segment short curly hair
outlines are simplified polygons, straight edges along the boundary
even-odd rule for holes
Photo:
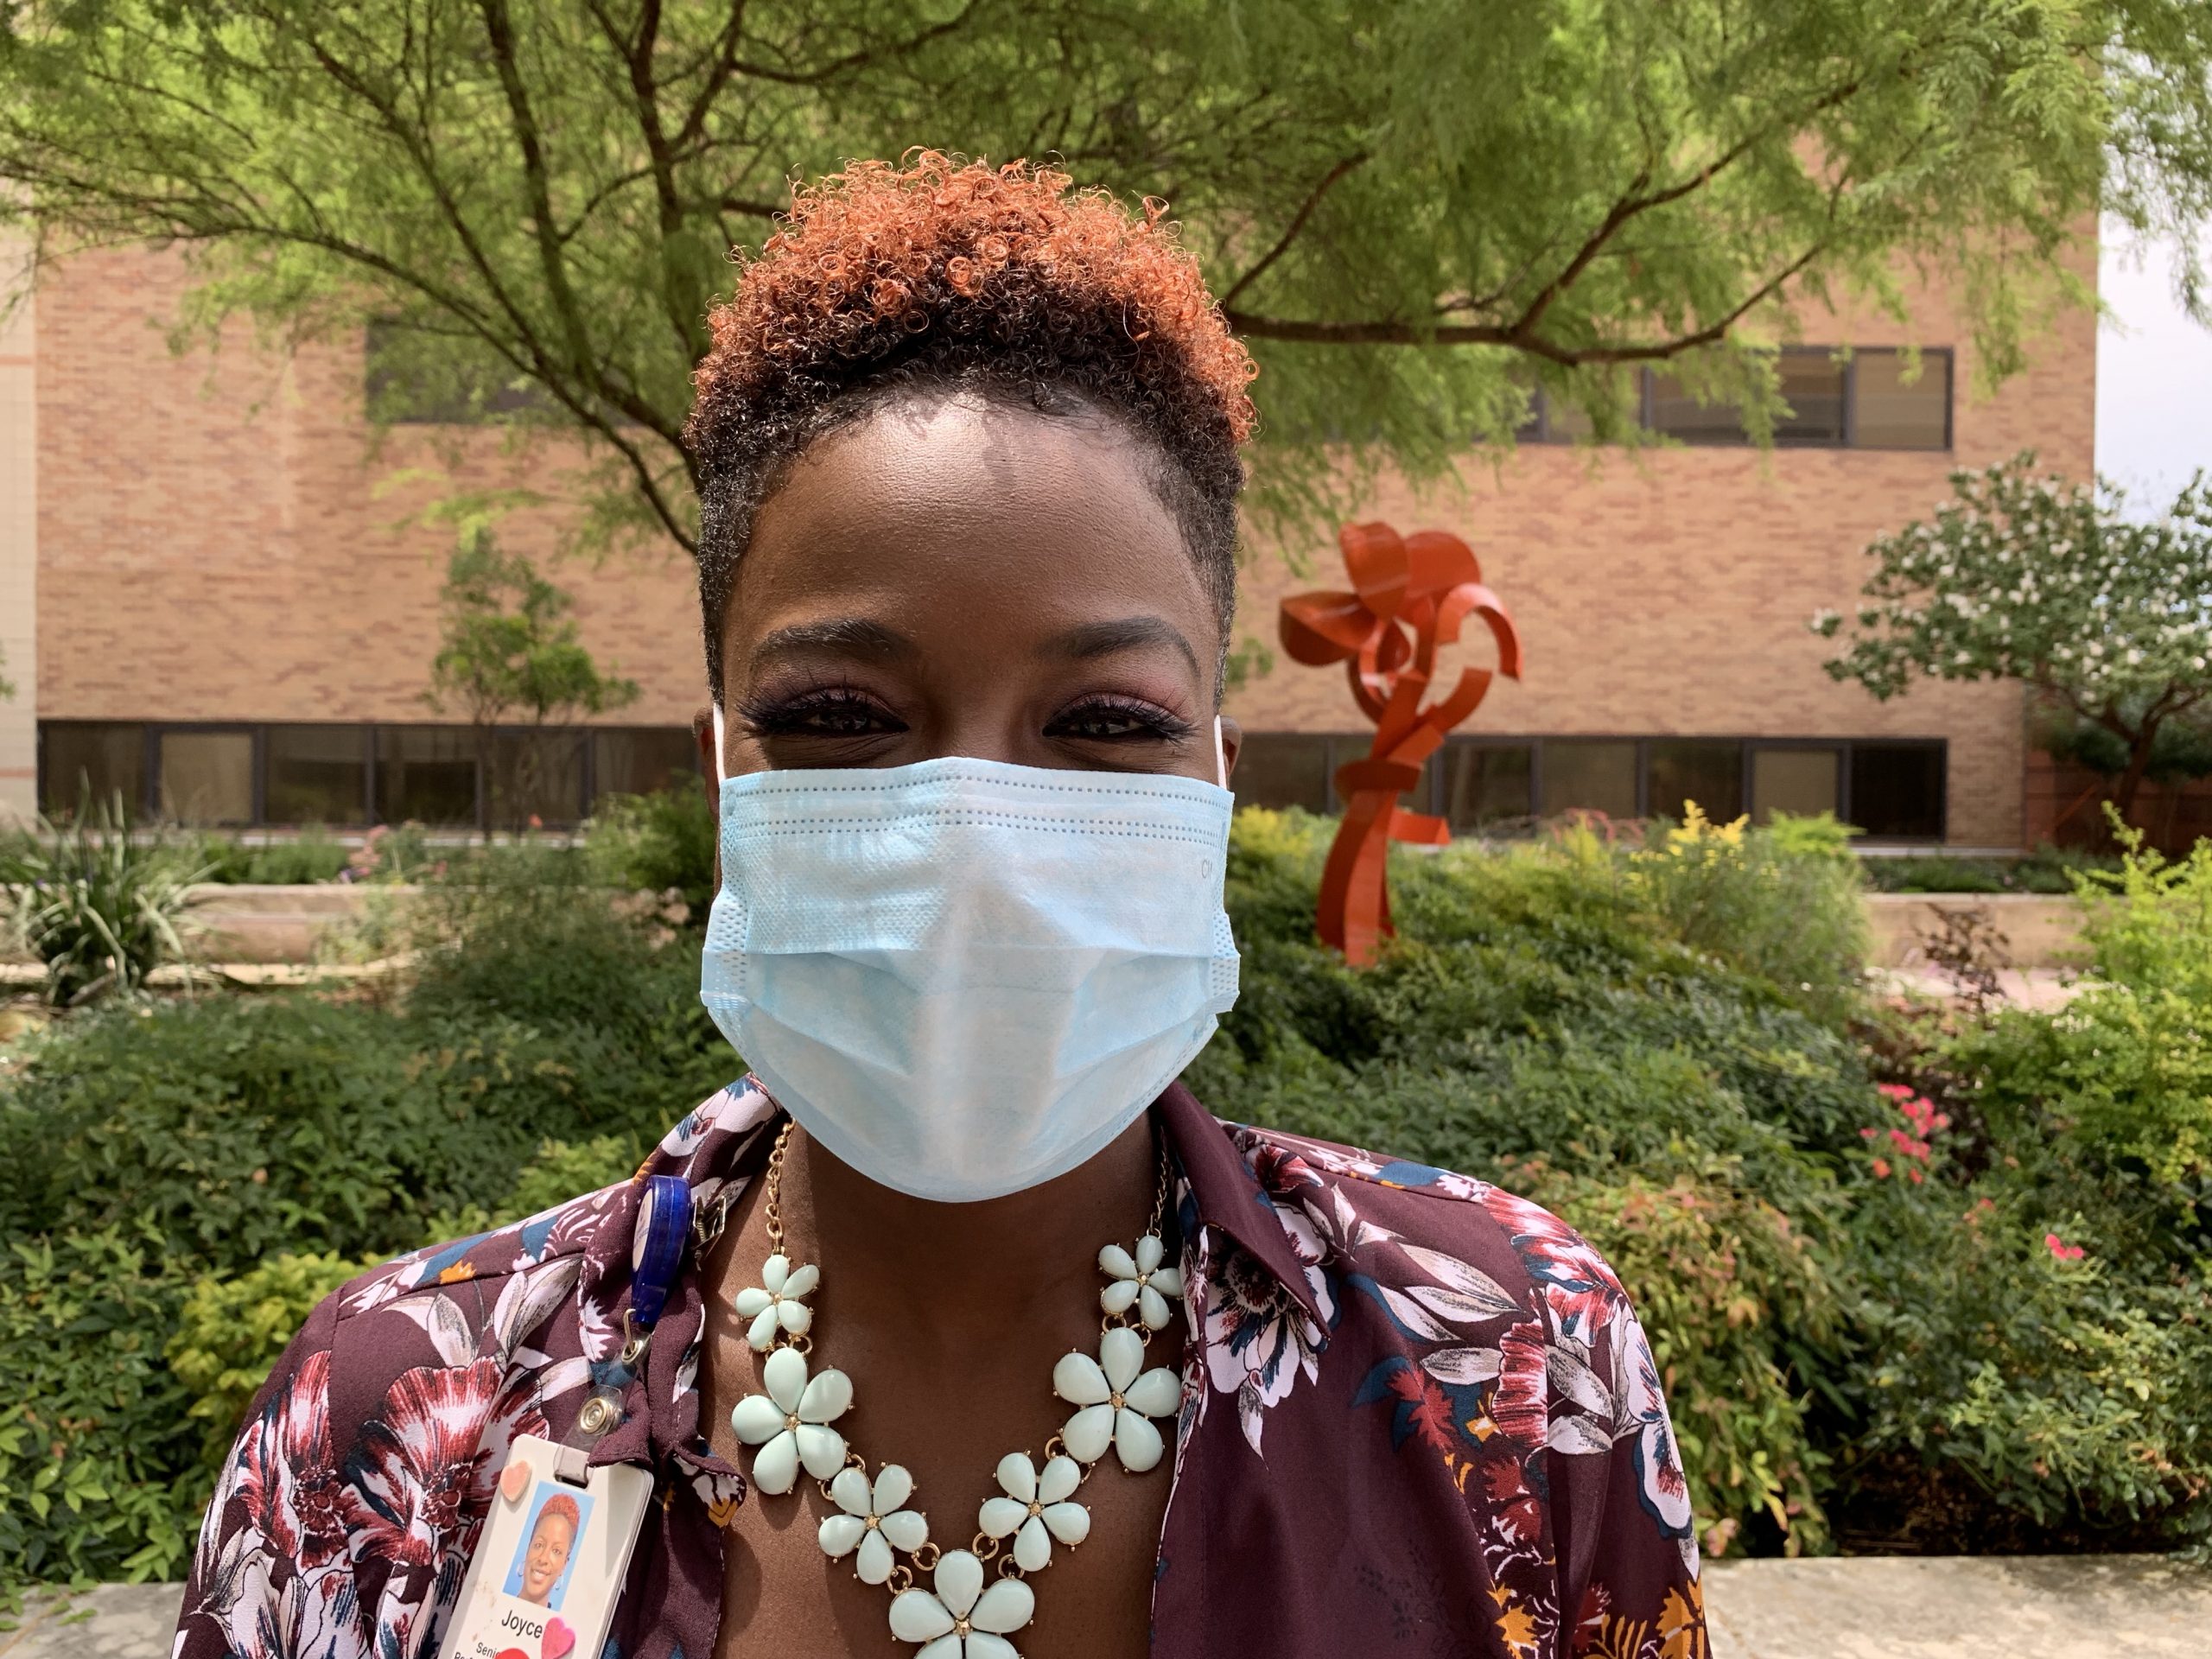
[[[712,347],[694,372],[696,397],[684,436],[700,474],[699,581],[710,690],[722,696],[721,623],[759,507],[807,445],[908,390],[963,390],[1052,412],[1096,406],[1120,418],[1155,451],[1154,488],[1175,516],[1217,610],[1226,652],[1235,600],[1236,500],[1244,480],[1238,452],[1255,418],[1247,388],[1255,372],[1155,200],[1133,213],[1103,190],[1074,190],[1068,175],[1019,162],[995,167],[922,150],[900,165],[864,162],[794,195],[792,207],[760,255],[745,264],[734,298],[711,312]]]

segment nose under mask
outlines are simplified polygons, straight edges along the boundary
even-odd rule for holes
[[[894,768],[771,772],[721,779],[721,719],[715,712],[722,883],[709,917],[701,995],[717,1025],[783,1107],[833,1154],[879,1183],[925,1198],[972,1202],[1038,1185],[1082,1164],[1126,1128],[1199,1052],[1237,995],[1238,957],[1222,899],[1232,798],[1222,784],[1173,776],[1040,769],[952,756]],[[1225,757],[1216,721],[1217,774]]]

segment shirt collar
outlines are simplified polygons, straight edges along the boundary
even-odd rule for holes
[[[1153,1109],[1188,1186],[1200,1223],[1229,1234],[1314,1321],[1325,1325],[1326,1317],[1306,1276],[1303,1262],[1273,1203],[1223,1123],[1205,1110],[1186,1087],[1178,1081],[1159,1097]],[[672,1174],[685,1179],[693,1188],[696,1208],[741,1191],[759,1166],[773,1136],[761,1132],[781,1122],[782,1113],[755,1079],[741,1078],[686,1116],[668,1135],[639,1174]]]
[[[1205,1109],[1180,1081],[1172,1084],[1153,1108],[1186,1179],[1200,1222],[1228,1233],[1318,1325],[1325,1325],[1329,1318],[1319,1303],[1302,1261],[1273,1203],[1230,1137],[1230,1129]]]

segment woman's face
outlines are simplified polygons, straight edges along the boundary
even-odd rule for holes
[[[953,754],[1041,767],[1167,772],[1213,779],[1218,622],[1176,522],[1147,481],[1145,452],[1118,422],[1098,414],[1051,415],[963,397],[916,396],[827,436],[807,451],[760,510],[723,626],[727,771],[904,765]]]
[[[563,1514],[543,1513],[536,1522],[525,1559],[521,1593],[523,1600],[543,1606],[565,1568],[574,1538],[574,1528]]]

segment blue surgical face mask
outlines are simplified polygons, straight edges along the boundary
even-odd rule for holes
[[[876,1182],[930,1200],[979,1201],[1031,1187],[1075,1168],[1116,1138],[1195,1058],[1236,996],[1238,959],[1222,900],[1232,797],[1222,785],[1176,776],[1043,769],[950,757],[896,768],[775,771],[721,781],[721,888],[712,907],[703,960],[702,998],[719,1027],[790,1114],[833,1154]]]

